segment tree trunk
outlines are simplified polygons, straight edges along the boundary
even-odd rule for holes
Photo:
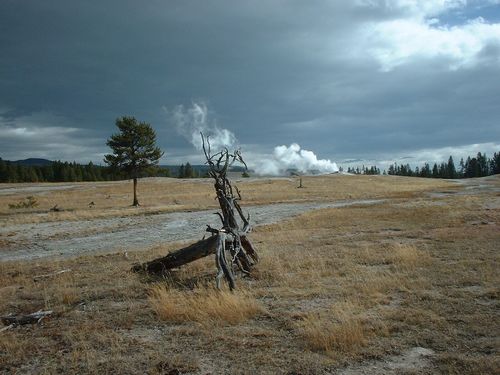
[[[133,196],[134,194],[133,202],[133,206],[139,206],[139,203],[137,197],[137,179],[135,176],[133,179]]]
[[[135,272],[145,271],[149,273],[161,274],[170,269],[179,267],[183,265],[216,252],[217,236],[211,236],[189,246],[169,254],[164,257],[142,264],[135,264],[132,269]]]

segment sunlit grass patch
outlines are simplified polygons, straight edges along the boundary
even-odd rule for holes
[[[196,288],[191,291],[183,291],[171,288],[165,285],[157,284],[151,288],[149,298],[150,304],[161,320],[179,322],[185,322],[192,321],[204,324],[216,324],[227,323],[234,324],[242,322],[265,312],[264,308],[249,292],[240,290],[234,292],[220,291],[210,288]]]
[[[332,351],[339,351],[345,353],[353,352],[364,345],[367,341],[367,333],[360,318],[355,311],[354,304],[347,302],[335,304],[330,310],[319,312],[311,312],[304,316],[301,321],[297,324],[297,328],[300,334],[306,341],[307,346],[311,349],[329,352]]]
[[[422,266],[424,266],[429,263],[432,259],[428,252],[424,250],[418,249],[416,246],[407,244],[397,244],[393,246],[393,249],[388,258],[398,267],[405,268],[412,268]]]

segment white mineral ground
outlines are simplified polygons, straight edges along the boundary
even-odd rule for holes
[[[33,224],[24,224],[10,225],[0,228],[0,237],[8,238],[10,245],[0,251],[0,261],[30,259],[54,256],[64,256],[79,255],[92,252],[113,252],[147,248],[161,243],[200,239],[207,234],[204,230],[208,224],[214,227],[220,227],[220,219],[214,214],[217,210],[206,210],[202,211],[180,212],[87,220],[50,222]],[[357,201],[343,201],[331,203],[311,203],[275,204],[260,206],[245,207],[244,211],[250,213],[252,225],[256,226],[274,223],[297,215],[310,210],[333,207],[341,207],[356,204],[376,204],[381,200],[359,200]]]
[[[168,242],[192,241],[200,239],[207,234],[204,230],[207,224],[217,228],[221,225],[215,209],[202,211],[180,212],[85,220],[71,221],[44,222],[35,224],[7,224],[0,227],[0,238],[7,240],[7,244],[0,248],[0,261],[35,259],[47,257],[57,257],[76,256],[90,253],[119,252],[142,249]],[[350,200],[331,202],[286,203],[243,207],[245,213],[250,213],[252,226],[272,224],[298,215],[311,210],[354,205],[376,205],[388,200],[376,199],[378,200]],[[462,180],[455,181],[463,188],[458,191],[437,191],[429,194],[428,198],[443,199],[452,194],[473,194],[488,191],[497,191],[498,187],[492,179]],[[500,197],[488,203],[493,208],[500,208]],[[405,201],[401,203],[410,207],[416,202]]]

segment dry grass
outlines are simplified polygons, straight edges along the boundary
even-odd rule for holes
[[[152,249],[138,249],[137,253],[87,256],[67,259],[0,263],[0,314],[27,313],[46,308],[54,309],[54,316],[39,325],[20,327],[0,334],[0,373],[101,373],[286,374],[321,374],[334,373],[355,364],[361,372],[378,363],[390,373],[391,358],[416,346],[431,349],[434,353],[428,362],[408,362],[407,373],[492,374],[500,368],[498,348],[499,275],[500,212],[496,193],[433,198],[420,193],[430,188],[441,189],[444,183],[417,179],[352,177],[331,176],[304,180],[305,189],[296,189],[293,180],[247,181],[242,186],[252,197],[251,203],[263,203],[267,192],[283,191],[282,200],[322,200],[336,196],[340,199],[382,197],[397,197],[377,206],[355,206],[309,212],[291,220],[258,228],[250,235],[262,259],[250,278],[239,279],[237,293],[218,292],[213,289],[214,267],[212,258],[194,262],[163,280],[144,279],[128,272],[132,263],[162,255],[181,245],[169,243]],[[210,185],[194,186],[196,182],[159,181],[156,193],[168,186],[174,196],[197,191],[209,195]],[[33,277],[68,268],[73,271],[35,282]],[[202,196],[194,194],[182,204],[194,207]],[[86,184],[81,195],[92,194],[101,187],[88,192]],[[128,212],[123,199],[124,208],[115,212]],[[185,185],[186,191],[173,191]]]
[[[188,210],[196,210],[216,207],[211,179],[195,179],[183,180],[171,178],[146,178],[139,182],[138,191],[141,207],[131,207],[132,195],[132,185],[130,181],[78,183],[3,184],[5,194],[0,194],[0,222],[13,223],[34,223],[50,221],[81,220],[118,216],[125,216]],[[431,179],[422,179],[412,182],[405,178],[381,176],[344,176],[329,176],[303,177],[304,189],[297,189],[297,178],[259,179],[243,179],[235,181],[242,192],[246,204],[262,204],[282,202],[296,202],[347,199],[360,199],[382,197],[410,197],[421,191],[450,188],[449,183]],[[19,210],[14,213],[7,206],[25,198],[33,195],[40,205],[36,208]],[[62,211],[53,212],[49,211],[56,203]],[[95,206],[89,207],[89,202],[94,202]],[[394,179],[399,181],[394,185]]]
[[[242,322],[264,312],[263,306],[247,291],[238,291],[234,292],[224,291],[219,291],[215,289],[200,287],[188,292],[177,290],[159,283],[151,288],[149,300],[153,309],[162,320],[176,322],[198,322],[204,325],[222,324],[225,323],[234,324]]]
[[[358,316],[352,303],[347,302],[337,303],[325,312],[309,313],[298,323],[298,331],[307,341],[307,346],[313,350],[320,350],[328,352],[337,351],[348,353],[353,352],[365,344],[367,340],[366,333],[361,320]]]
[[[389,257],[396,266],[404,269],[407,268],[412,268],[420,266],[424,266],[432,261],[431,257],[427,252],[419,250],[413,245],[403,244],[397,244],[395,246],[393,254]]]

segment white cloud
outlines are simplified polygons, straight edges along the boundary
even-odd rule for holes
[[[434,18],[451,9],[465,7],[467,1],[448,1],[444,0],[433,1],[393,0],[383,2],[384,6],[389,9],[394,8],[405,10],[403,14],[394,19],[369,23],[362,26],[360,36],[364,40],[358,53],[363,53],[367,52],[379,62],[382,71],[390,71],[399,65],[422,59],[441,59],[451,70],[473,66],[481,61],[480,56],[481,51],[491,45],[500,44],[500,23],[488,23],[481,17],[469,20],[465,24],[453,26],[439,25],[439,18]],[[376,3],[381,6],[380,1],[371,1],[373,7]],[[500,62],[500,55],[495,62]]]
[[[10,119],[5,116],[6,111],[0,112],[0,142],[2,148],[0,157],[7,160],[14,160],[35,157],[53,160],[59,159],[64,160],[86,162],[91,160],[101,162],[104,148],[104,140],[92,138],[87,129],[82,129],[68,125],[69,121],[63,117],[47,112],[39,112]]]
[[[5,116],[6,112],[0,114],[0,139],[11,139],[15,141],[20,141],[31,138],[33,139],[37,138],[53,140],[62,136],[76,132],[80,129],[67,126],[68,121],[61,116],[57,116],[48,112],[39,112],[29,115],[20,116],[13,119],[9,119]]]
[[[465,159],[469,156],[474,157],[480,152],[490,158],[494,155],[492,154],[500,151],[500,143],[490,142],[486,143],[481,143],[435,148],[421,149],[408,152],[391,153],[391,155],[387,155],[381,159],[369,159],[349,161],[340,164],[345,168],[350,167],[356,167],[376,165],[382,169],[387,169],[390,165],[395,163],[400,164],[409,164],[413,168],[422,166],[426,163],[430,164],[446,162],[451,155],[457,167],[461,158]]]
[[[414,17],[422,18],[435,16],[439,14],[453,9],[466,7],[467,3],[467,0],[359,0],[355,3],[357,6],[375,9],[382,9],[388,12],[401,13]]]
[[[474,157],[478,152],[485,153],[488,157],[492,156],[494,152],[498,152],[500,149],[500,143],[488,142],[489,143],[473,144],[455,146],[451,146],[433,149],[424,149],[416,151],[411,154],[412,162],[420,165],[426,162],[436,162],[438,163],[447,161],[450,155],[454,157],[456,163],[458,163],[461,158],[466,158],[469,156]]]

